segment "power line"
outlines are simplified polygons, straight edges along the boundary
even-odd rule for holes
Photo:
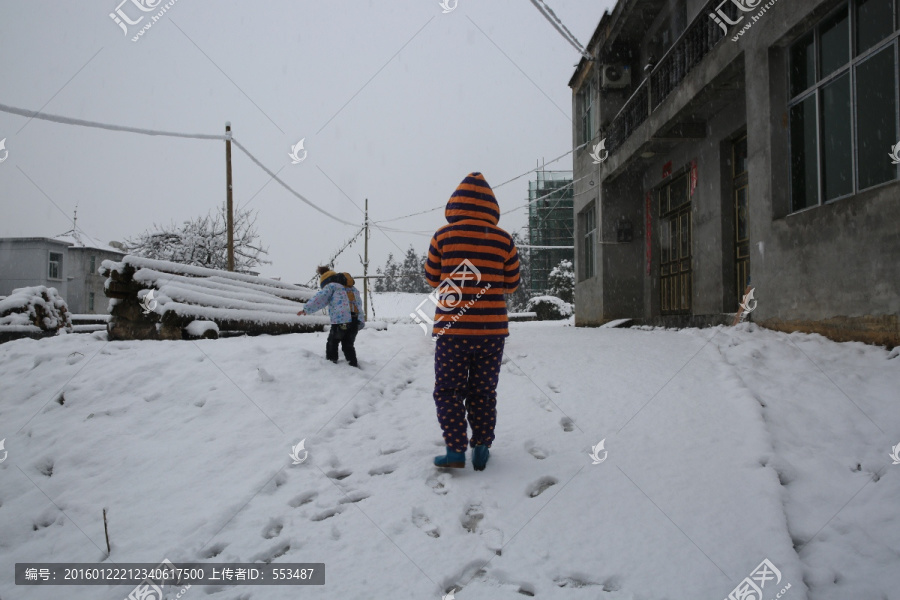
[[[351,222],[340,218],[323,209],[292,188],[267,167],[234,137],[223,134],[188,133],[132,127],[74,118],[28,110],[0,104],[0,111],[25,117],[63,124],[145,135],[191,139],[227,141],[228,139],[254,163],[291,194],[317,211],[341,224],[357,227],[358,223]],[[376,224],[405,219],[445,208],[445,203],[427,210],[375,222],[374,226],[384,232],[404,233],[422,235],[432,235],[428,232],[403,230],[383,227]],[[558,161],[587,145],[585,143],[537,167],[501,183],[491,189],[497,189]]]
[[[491,188],[495,190],[513,181],[517,180],[534,172],[542,169],[547,165],[552,164],[571,154],[576,151],[588,146],[588,141],[551,160],[522,174],[512,178],[497,185]]]
[[[593,57],[587,52],[574,35],[568,29],[549,6],[542,0],[531,0],[532,3],[551,24],[562,36],[567,41],[585,58],[593,61]]]
[[[356,227],[360,224],[344,220],[336,216],[321,208],[296,191],[281,179],[272,171],[264,165],[254,156],[245,147],[232,137],[231,140],[234,145],[248,156],[252,161],[290,193],[297,198],[319,212],[340,223],[351,226]]]
[[[0,104],[0,111],[30,118],[65,124],[140,134],[144,135],[211,140],[226,140],[226,136],[222,134],[196,134],[147,129],[116,125],[55,115],[22,109]]]
[[[359,231],[348,240],[341,248],[331,255],[325,265],[329,266],[333,265],[335,260],[348,248],[352,245],[365,230],[363,226]],[[311,285],[315,280],[317,276],[313,276],[307,283],[307,286]]]
[[[576,183],[588,177],[587,175],[575,180],[574,180],[565,185],[555,189],[544,195],[530,200],[524,204],[508,210],[501,213],[501,216],[528,206],[538,201],[553,195],[572,186]]]
[[[492,187],[495,190],[505,185],[528,175],[562,159],[576,151],[588,146],[588,141],[572,149],[548,162],[542,163],[542,165],[529,170],[519,175]],[[377,221],[377,223],[382,223],[400,220],[424,214],[445,208],[447,203],[422,211],[388,219]],[[395,230],[400,233],[411,233],[407,231]],[[510,212],[517,209],[511,209]]]
[[[259,167],[268,174],[291,194],[317,211],[334,220],[357,228],[358,224],[340,218],[321,208],[293,189],[262,163],[232,136],[225,134],[201,134],[174,132],[131,127],[73,118],[27,110],[0,104],[0,111],[21,116],[63,124],[79,126],[146,135],[182,138],[225,141],[229,140],[245,154]]]

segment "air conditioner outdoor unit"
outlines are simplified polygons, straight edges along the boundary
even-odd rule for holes
[[[630,86],[631,82],[631,74],[629,66],[615,65],[603,65],[601,75],[601,87],[606,88],[624,88]]]

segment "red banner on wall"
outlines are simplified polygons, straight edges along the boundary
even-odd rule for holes
[[[696,160],[692,160],[690,168],[690,198],[693,198],[694,192],[697,186],[698,176],[698,169]]]
[[[662,172],[662,179],[664,179],[672,175],[672,161],[668,161],[663,165]]]
[[[651,205],[651,191],[648,191],[646,195],[646,204],[645,208],[646,214],[645,237],[646,241],[646,261],[647,275],[649,276],[651,272],[651,265],[652,251],[651,240],[652,236]]]

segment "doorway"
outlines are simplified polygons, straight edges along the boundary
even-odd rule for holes
[[[734,228],[735,292],[738,299],[743,298],[745,289],[750,283],[749,223],[749,202],[747,146],[747,139],[746,134],[734,142],[732,146],[732,183],[734,206]]]
[[[660,299],[661,315],[690,314],[692,305],[692,215],[689,188],[689,174],[685,173],[676,178],[670,183],[660,188],[657,193],[660,219]]]

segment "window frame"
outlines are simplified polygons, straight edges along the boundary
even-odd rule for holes
[[[63,265],[64,257],[62,252],[55,252],[51,250],[48,250],[48,264],[47,279],[51,281],[63,281]],[[56,265],[57,275],[54,277],[52,273],[52,268],[54,264]],[[54,255],[59,257],[58,261],[54,261]]]
[[[596,200],[592,200],[579,214],[579,223],[581,230],[581,252],[582,256],[581,265],[579,269],[579,281],[584,281],[592,278],[596,276],[596,247],[597,221]],[[589,215],[592,228],[588,228]]]
[[[592,141],[595,136],[595,123],[594,114],[595,104],[593,75],[591,75],[583,86],[580,93],[581,97],[581,110],[580,135],[582,144]]]
[[[793,181],[793,139],[790,119],[787,134],[789,160],[788,165],[789,215],[798,213],[843,200],[861,192],[900,181],[900,169],[893,179],[861,189],[860,184],[857,134],[858,130],[857,115],[858,111],[857,84],[857,67],[876,54],[893,46],[895,78],[894,86],[895,106],[900,107],[900,13],[900,0],[892,0],[893,32],[861,53],[857,51],[857,20],[858,0],[845,0],[816,21],[812,27],[802,32],[787,46],[788,50],[785,54],[788,100],[785,110],[789,116],[793,108],[814,95],[816,134],[816,176],[817,188],[814,202],[800,209],[794,210]],[[844,75],[848,75],[850,90],[850,142],[851,188],[850,192],[828,200],[824,200],[823,143],[824,112],[823,107],[823,89]],[[825,77],[821,77],[821,26],[841,12],[846,10],[847,18],[849,60]],[[795,44],[802,42],[811,32],[813,36],[814,83],[791,97],[792,55],[791,50]],[[900,141],[900,117],[895,117],[894,139]]]

